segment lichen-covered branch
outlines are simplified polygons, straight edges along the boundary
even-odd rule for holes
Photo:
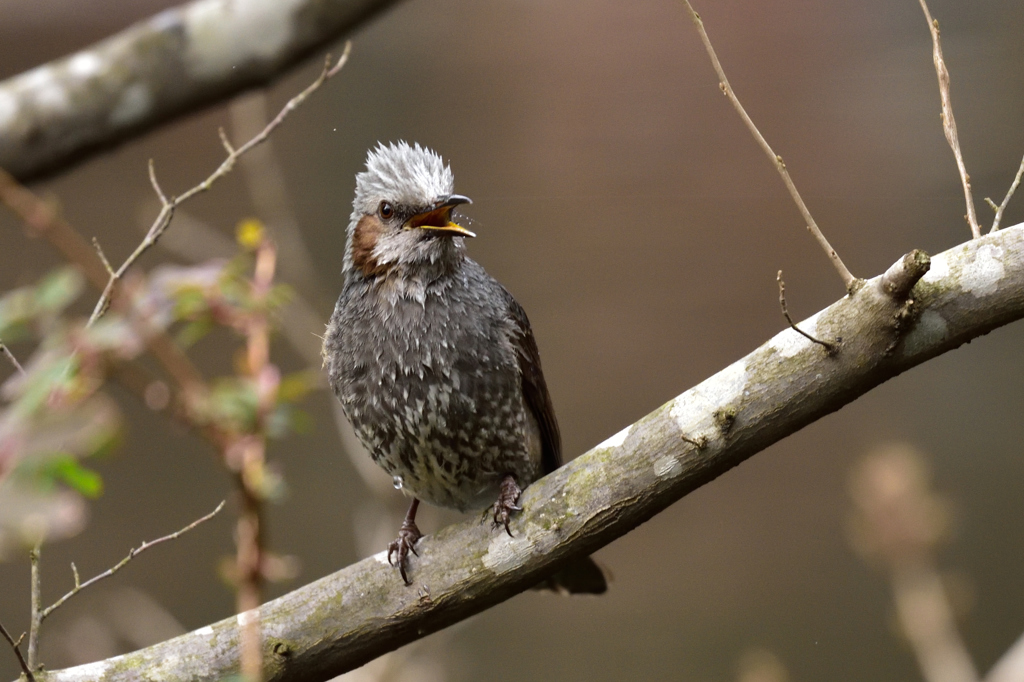
[[[1024,226],[1015,226],[971,241],[932,258],[929,271],[906,266],[924,261],[918,256],[903,261],[902,272],[918,270],[910,298],[893,297],[879,276],[799,325],[811,334],[842,339],[841,352],[830,357],[792,329],[785,329],[756,350],[526,489],[521,500],[524,511],[513,520],[513,539],[473,519],[422,539],[410,568],[411,586],[405,586],[382,552],[264,605],[260,610],[266,680],[326,680],[492,606],[532,586],[567,560],[592,553],[763,449],[850,402],[886,380],[1024,315]],[[239,621],[243,614],[134,653],[48,674],[49,682],[156,680],[217,680],[239,672]]]
[[[168,120],[225,99],[245,89],[266,84],[305,57],[350,32],[372,16],[394,4],[395,0],[197,0],[165,11],[84,50],[0,82],[0,166],[24,183],[66,169],[74,162],[151,129]]]

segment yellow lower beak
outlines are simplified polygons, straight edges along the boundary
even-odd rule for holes
[[[415,215],[406,222],[403,227],[410,229],[415,228],[467,237],[476,237],[475,233],[451,221],[451,214],[454,206],[464,203],[471,203],[468,198],[457,195],[453,196],[432,210]]]

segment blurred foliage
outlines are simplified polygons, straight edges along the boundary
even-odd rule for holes
[[[7,293],[0,300],[0,339],[29,356],[22,362],[25,372],[13,372],[0,388],[0,558],[38,542],[66,537],[80,531],[85,522],[85,499],[103,494],[103,479],[83,462],[109,451],[118,444],[122,421],[116,403],[101,391],[112,371],[137,362],[156,335],[167,335],[183,352],[214,330],[227,327],[245,339],[255,329],[268,330],[279,307],[290,299],[290,290],[282,285],[258,286],[251,274],[261,249],[272,249],[258,220],[246,220],[238,226],[239,256],[227,261],[213,261],[190,267],[167,265],[123,283],[110,311],[92,325],[68,310],[83,292],[84,280],[76,268],[58,268],[35,283]],[[282,377],[277,367],[268,362],[259,368],[249,368],[243,348],[231,374],[202,381],[199,389],[172,391],[171,414],[217,443],[228,467],[235,469],[231,454],[249,439],[280,438],[291,430],[308,431],[310,419],[296,406],[315,384],[315,376],[305,371]],[[285,487],[279,472],[261,463],[256,478],[263,499],[279,499]]]

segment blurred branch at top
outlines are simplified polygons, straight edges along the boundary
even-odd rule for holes
[[[196,0],[153,16],[81,51],[0,82],[0,165],[23,183],[58,173],[95,153],[115,146],[167,121],[227,99],[245,89],[267,84],[309,55],[348,34],[397,0]]]

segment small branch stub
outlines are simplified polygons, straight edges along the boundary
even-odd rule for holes
[[[883,274],[880,284],[883,291],[898,301],[906,300],[910,295],[913,288],[920,279],[930,270],[931,260],[926,252],[915,249],[905,255],[895,263]]]
[[[839,345],[818,339],[799,328],[794,322],[789,314],[785,296],[785,286],[782,277],[782,270],[778,271],[777,279],[779,290],[779,299],[781,310],[790,327],[794,330],[814,343],[822,346],[828,355],[835,355],[839,349]]]

